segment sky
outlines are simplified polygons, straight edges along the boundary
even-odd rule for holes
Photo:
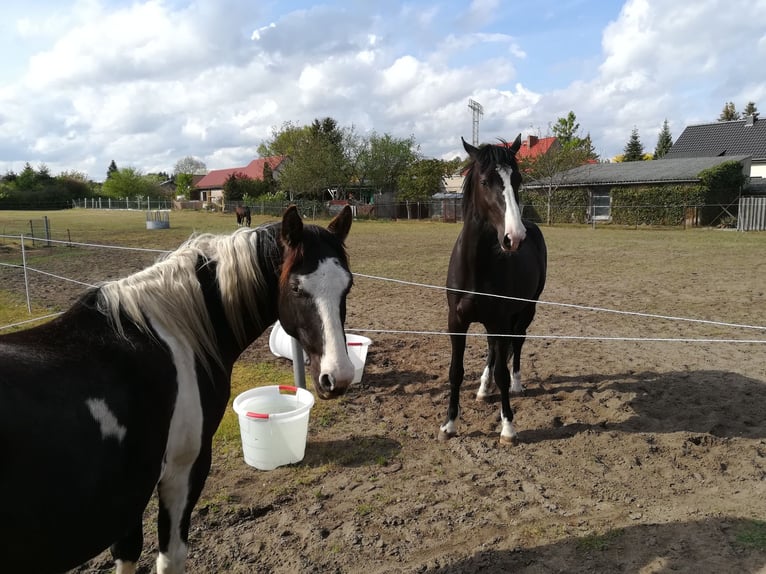
[[[665,119],[675,141],[686,126],[715,121],[728,100],[741,112],[750,100],[766,111],[766,0],[461,0],[354,0],[194,0],[5,0],[0,25],[0,174],[45,165],[53,175],[75,170],[101,182],[111,162],[147,173],[172,170],[178,161],[192,155],[211,169],[243,166],[258,156],[257,149],[287,122],[304,125],[328,116],[364,137],[373,133],[415,139],[423,157],[447,159],[465,155],[460,138],[472,141],[473,114],[468,101],[480,102],[479,142],[549,134],[557,119],[575,112],[581,137],[589,134],[602,160],[621,154],[635,127],[646,152],[652,152]]]

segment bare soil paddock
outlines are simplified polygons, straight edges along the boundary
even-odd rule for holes
[[[645,339],[766,339],[764,330],[731,328],[541,304],[529,335],[521,363],[527,394],[512,400],[520,442],[512,448],[498,444],[498,400],[478,404],[474,399],[483,360],[484,340],[478,337],[469,340],[459,436],[445,443],[435,440],[447,410],[449,338],[438,334],[379,333],[364,330],[445,332],[446,306],[444,291],[356,276],[346,325],[373,339],[363,380],[340,401],[318,405],[312,413],[305,459],[298,464],[263,473],[245,465],[235,439],[222,437],[203,497],[192,518],[189,572],[544,573],[560,572],[637,573],[763,572],[766,568],[766,391],[766,347],[762,344],[662,341]],[[544,227],[551,261],[544,301],[766,326],[766,235],[717,230],[629,230]],[[449,253],[460,226],[456,224],[355,222],[348,242],[354,273],[443,286]],[[92,282],[126,274],[152,261],[154,254],[94,250],[86,256],[36,254],[31,261],[50,272]],[[34,276],[31,296],[37,306],[64,307],[81,287],[65,288],[52,276]],[[241,357],[241,368],[265,367],[290,378],[291,364],[270,354],[267,333]],[[156,548],[152,509],[148,510],[142,572],[152,572]],[[0,291],[24,295],[18,271],[0,267]],[[106,552],[76,572],[108,572],[113,567]],[[172,249],[187,229],[141,241]],[[643,340],[569,339],[560,336],[634,338]],[[209,225],[232,229],[229,219]],[[0,259],[14,254],[8,246]]]

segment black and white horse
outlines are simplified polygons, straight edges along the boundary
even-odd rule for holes
[[[450,397],[447,419],[440,429],[440,438],[448,438],[457,434],[456,424],[459,414],[459,394],[464,375],[464,357],[468,327],[475,322],[482,323],[488,334],[488,356],[476,398],[484,401],[489,395],[493,378],[501,392],[501,442],[512,442],[516,436],[508,392],[520,393],[523,389],[520,374],[520,357],[527,329],[535,315],[536,303],[546,283],[547,251],[541,231],[533,222],[522,220],[518,192],[522,179],[515,157],[521,143],[520,134],[512,144],[487,145],[477,148],[462,141],[471,161],[463,185],[463,227],[453,248],[448,269],[448,327],[451,334]],[[512,354],[513,372],[509,373],[508,360]]]
[[[144,270],[89,290],[62,316],[38,327],[0,336],[0,525],[0,569],[4,572],[59,572],[73,568],[110,546],[120,574],[135,572],[142,546],[142,516],[155,488],[159,497],[157,573],[166,574],[184,572],[191,513],[201,493],[211,465],[212,438],[228,405],[232,367],[241,352],[276,320],[301,343],[308,356],[315,391],[322,399],[342,396],[354,377],[354,368],[347,354],[344,330],[346,299],[352,284],[344,243],[353,220],[347,207],[325,228],[303,224],[295,206],[288,208],[281,222],[254,229],[242,228],[229,235],[202,234],[189,239],[181,247]]]

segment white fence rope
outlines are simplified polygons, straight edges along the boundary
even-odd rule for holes
[[[689,322],[724,327],[761,330],[766,331],[766,326],[751,325],[709,320],[621,310],[557,302],[541,301],[495,294],[468,291],[403,280],[387,278],[359,273],[351,273],[356,277],[382,281],[422,288],[442,290],[526,302],[534,302],[541,305],[554,306],[594,312],[600,312],[682,322]],[[585,340],[600,341],[703,343],[751,344],[765,344],[766,340],[756,339],[675,338],[665,337],[628,337],[561,335],[528,335],[522,337],[531,339]],[[348,332],[360,332],[394,334],[442,336],[462,335],[470,337],[521,337],[522,335],[476,333],[452,333],[440,331],[396,330],[372,329],[356,329],[348,328]],[[158,253],[168,253],[168,250],[128,247],[54,240],[50,242],[86,247]],[[93,285],[25,266],[0,263],[0,266],[14,267],[46,275],[58,279],[89,287]],[[57,313],[5,326],[0,326],[0,330],[12,328],[29,323],[61,315]],[[0,237],[23,239],[21,235],[0,235]]]

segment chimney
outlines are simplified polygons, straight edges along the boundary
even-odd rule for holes
[[[745,117],[745,127],[750,127],[754,125],[754,124],[757,120],[758,116],[758,112],[754,112],[754,113]]]
[[[528,135],[528,138],[526,143],[529,150],[530,149],[540,140],[537,136],[532,135]]]

